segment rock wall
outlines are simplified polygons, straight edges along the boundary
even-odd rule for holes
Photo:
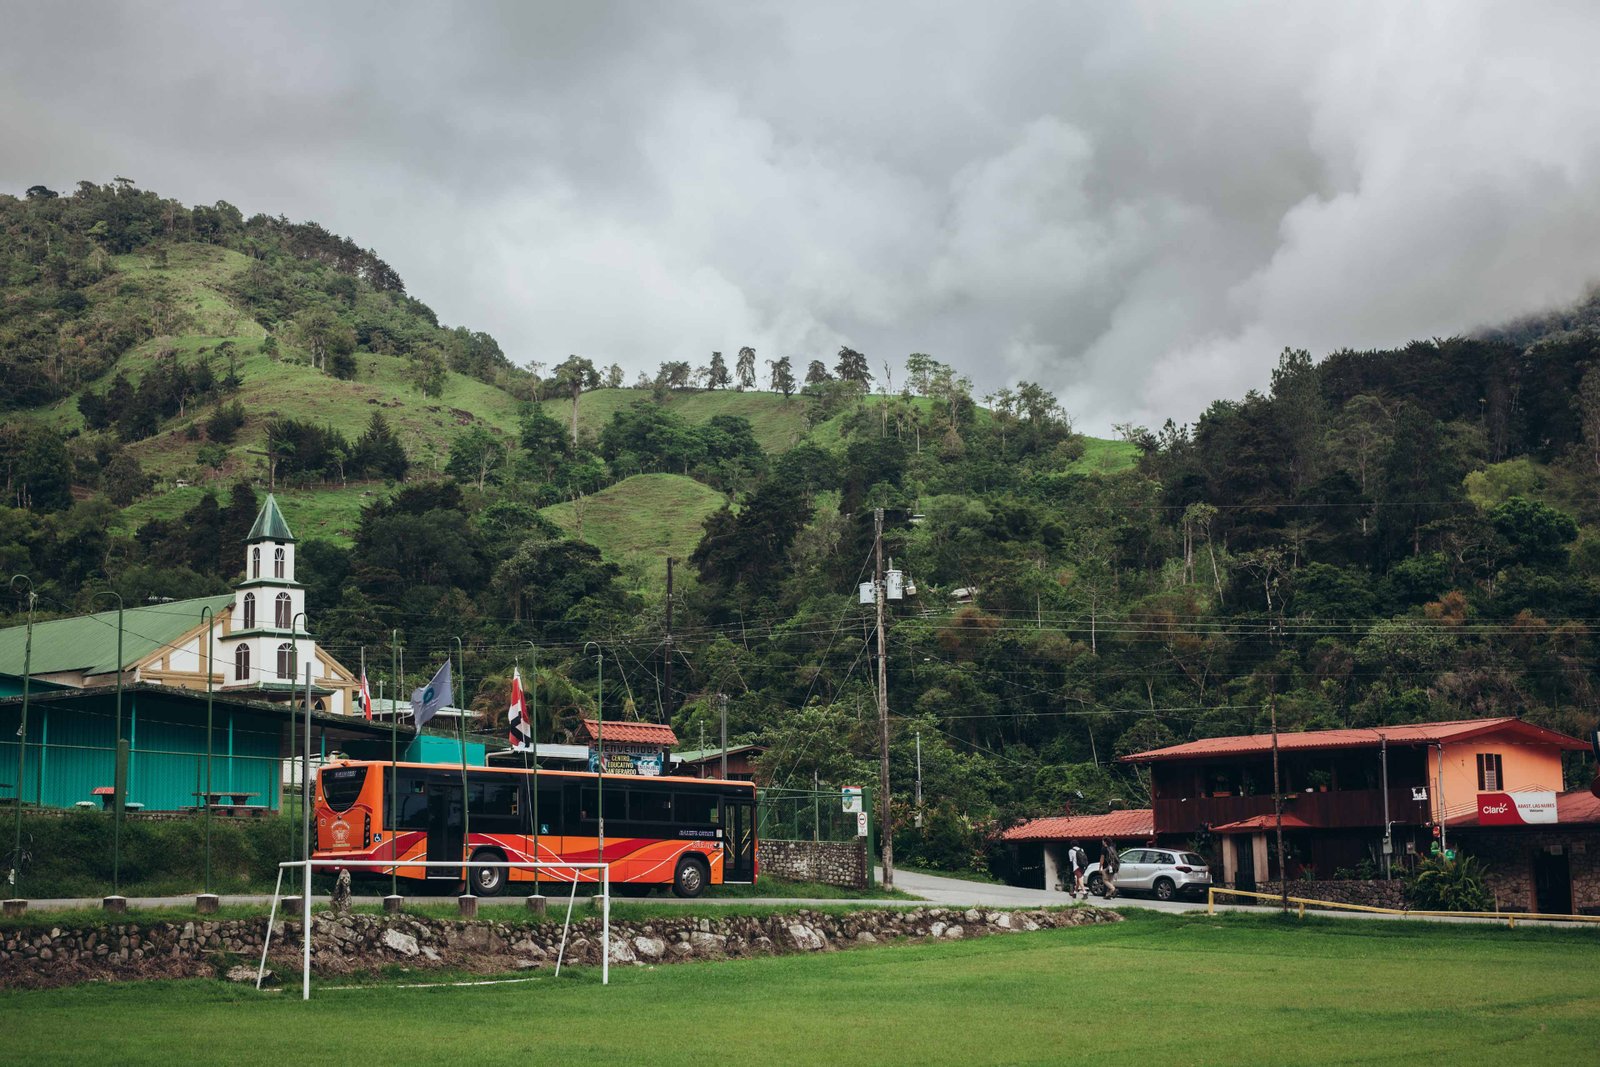
[[[802,910],[758,916],[676,917],[646,921],[612,919],[610,956],[613,964],[652,964],[824,951],[907,938],[955,939],[1119,921],[1117,913],[1091,907],[1028,911],[876,908],[836,914]],[[142,924],[132,922],[80,928],[0,930],[0,988],[57,986],[81,981],[214,976],[253,982],[267,922],[265,918]],[[320,912],[313,916],[313,969],[319,975],[359,973],[394,964],[496,973],[554,965],[563,929],[559,921],[444,920],[421,916]],[[269,968],[290,979],[299,973],[301,923],[279,921],[273,936]],[[568,963],[599,964],[602,948],[598,916],[575,921],[565,950]]]
[[[858,889],[867,887],[867,851],[865,837],[843,842],[829,841],[778,840],[763,838],[759,845],[759,873],[796,881],[807,881]]]
[[[1391,880],[1293,880],[1289,883],[1288,892],[1290,896],[1349,904],[1398,909],[1405,907],[1402,883],[1397,879]],[[1265,881],[1257,883],[1257,892],[1275,894],[1281,892],[1276,881]],[[1247,901],[1240,898],[1230,898],[1219,896],[1221,902],[1271,904],[1264,901]]]
[[[1564,856],[1570,880],[1573,912],[1583,914],[1600,914],[1600,831],[1585,827],[1553,827],[1549,829],[1518,828],[1501,830],[1475,830],[1452,834],[1452,838],[1484,865],[1486,884],[1502,911],[1531,911],[1537,908],[1534,880],[1535,856],[1540,853]]]

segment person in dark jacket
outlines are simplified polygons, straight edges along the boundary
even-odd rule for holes
[[[1109,900],[1117,895],[1115,880],[1120,868],[1120,860],[1116,849],[1108,839],[1103,839],[1101,845],[1100,871],[1105,890],[1104,897]]]

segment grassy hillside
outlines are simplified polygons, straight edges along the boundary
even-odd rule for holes
[[[582,539],[598,547],[606,558],[621,565],[642,583],[658,586],[664,581],[666,556],[685,560],[701,539],[703,521],[723,505],[725,498],[717,491],[685,476],[669,474],[644,474],[631,477],[585,499],[582,508]],[[564,502],[544,509],[541,513],[575,536],[579,526],[579,505]]]
[[[178,293],[178,303],[191,317],[190,333],[155,337],[128,350],[104,375],[84,387],[102,392],[119,371],[135,384],[167,352],[188,363],[232,341],[243,385],[237,395],[249,415],[220,471],[202,467],[197,460],[199,442],[188,439],[189,429],[211,414],[208,406],[194,407],[165,424],[160,433],[127,446],[146,471],[166,485],[179,478],[195,484],[229,482],[244,474],[265,480],[264,437],[266,423],[275,416],[335,426],[353,441],[375,411],[381,411],[402,440],[415,465],[425,470],[439,469],[447,458],[452,436],[477,421],[508,435],[516,432],[518,401],[499,388],[448,370],[443,395],[425,398],[409,380],[412,365],[408,359],[357,351],[357,378],[343,381],[313,368],[288,334],[282,334],[276,359],[262,350],[266,331],[229,295],[227,284],[251,263],[236,252],[207,245],[178,245],[169,252],[167,267],[156,268],[153,255],[137,254],[114,257],[117,272],[98,286],[111,291],[125,279],[156,273]],[[83,429],[84,421],[76,403],[83,389],[28,415],[62,432]],[[154,515],[183,508],[154,498],[139,504]],[[350,490],[328,490],[346,500],[333,510],[350,511]],[[227,361],[213,357],[217,374],[227,373]]]
[[[786,401],[779,393],[751,391],[716,390],[670,393],[665,408],[692,423],[700,424],[720,415],[743,416],[751,422],[757,440],[767,452],[781,453],[806,437],[805,402],[797,396]],[[579,432],[586,430],[598,434],[615,413],[651,396],[647,391],[632,389],[599,389],[584,394],[579,405]],[[551,398],[542,402],[545,411],[564,425],[571,425],[571,399]]]

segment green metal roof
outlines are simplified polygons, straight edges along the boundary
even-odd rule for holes
[[[295,540],[279,508],[274,496],[269,493],[246,539],[246,543],[267,540],[281,542],[291,542]]]
[[[118,618],[116,610],[97,614],[35,623],[30,673],[41,674],[80,670],[90,675],[117,671]],[[128,608],[123,616],[123,668],[142,660],[201,624],[201,610],[209,605],[216,614],[230,609],[235,594],[230,594]],[[0,674],[18,676],[23,675],[26,634],[25,624],[0,630]]]

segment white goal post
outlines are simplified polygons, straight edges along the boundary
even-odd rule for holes
[[[575,872],[579,870],[596,870],[601,891],[602,941],[601,966],[602,985],[609,985],[609,958],[610,864],[596,862],[512,861],[403,861],[387,863],[383,867],[464,868],[510,868]],[[256,985],[260,990],[265,974],[268,951],[280,901],[284,871],[290,869],[302,869],[304,889],[301,894],[302,922],[302,1000],[309,1000],[310,992],[312,894],[310,890],[310,878],[313,868],[343,869],[354,865],[349,859],[312,859],[280,862]],[[579,878],[569,873],[571,887],[555,971],[557,977],[563,962]],[[361,866],[371,866],[364,861]]]

